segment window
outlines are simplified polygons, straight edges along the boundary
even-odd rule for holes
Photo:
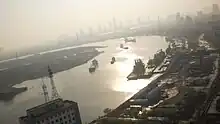
[[[51,124],[54,124],[54,121],[51,121]]]
[[[64,119],[66,119],[66,116],[64,116]]]
[[[69,123],[71,123],[71,120],[69,120]]]
[[[60,122],[61,121],[64,119],[60,118]]]
[[[65,124],[67,124],[67,121],[65,121]]]
[[[44,123],[44,120],[42,120],[42,123]]]
[[[71,119],[75,121],[75,117],[74,117]]]
[[[70,118],[70,115],[67,116]]]
[[[58,122],[58,119],[56,119],[56,122]]]

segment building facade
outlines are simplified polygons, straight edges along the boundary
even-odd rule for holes
[[[79,111],[78,104],[77,103],[72,101],[59,99],[56,99],[54,100],[41,105],[31,108],[26,111],[27,115],[19,118],[19,123],[22,124],[81,124],[81,120]]]

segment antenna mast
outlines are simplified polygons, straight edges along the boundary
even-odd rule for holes
[[[45,101],[45,103],[49,101],[48,90],[47,92],[47,87],[44,82],[43,78],[41,78],[42,80],[42,87]]]
[[[59,98],[60,98],[60,96],[57,91],[56,87],[54,83],[53,77],[53,73],[50,67],[48,65],[48,71],[51,85],[52,89],[52,93],[51,100],[53,100]]]

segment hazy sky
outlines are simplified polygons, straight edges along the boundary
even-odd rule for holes
[[[26,44],[31,45],[38,44],[48,40],[55,40],[60,35],[65,34],[74,35],[75,30],[76,32],[80,28],[86,28],[92,26],[96,28],[98,24],[105,24],[109,22],[115,16],[117,20],[121,20],[123,21],[135,18],[138,16],[157,15],[164,15],[177,12],[177,11],[184,12],[194,12],[204,7],[209,6],[213,3],[220,3],[220,0],[0,0],[0,40],[1,46],[14,46],[18,47],[23,46]]]

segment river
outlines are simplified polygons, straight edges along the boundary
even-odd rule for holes
[[[148,80],[143,80],[127,81],[126,77],[132,70],[135,58],[142,58],[144,61],[146,63],[150,56],[152,58],[154,53],[158,50],[167,48],[167,43],[165,42],[163,37],[153,36],[143,36],[139,37],[136,37],[137,41],[136,43],[128,43],[124,45],[130,47],[127,50],[119,48],[120,43],[124,43],[122,39],[109,40],[102,42],[93,43],[81,45],[82,46],[108,46],[104,48],[99,48],[99,50],[105,52],[96,57],[99,62],[99,67],[95,73],[91,74],[88,71],[89,63],[61,72],[55,74],[54,78],[57,90],[64,100],[65,99],[72,100],[78,102],[80,110],[81,117],[83,122],[89,122],[94,119],[103,114],[103,110],[106,108],[114,108],[124,101],[130,97],[139,90],[147,85],[147,84],[156,77],[153,77]],[[27,91],[17,95],[12,101],[6,102],[0,102],[0,120],[1,124],[18,124],[18,117],[26,115],[26,110],[37,105],[44,103],[44,98],[43,94],[41,87],[42,83],[40,78],[35,80],[29,80],[15,86],[16,87],[27,86],[28,90]],[[114,56],[116,59],[116,64],[110,64],[111,58]],[[49,90],[50,88],[49,81],[48,79],[44,79],[45,82]],[[48,94],[50,95],[50,89]]]

